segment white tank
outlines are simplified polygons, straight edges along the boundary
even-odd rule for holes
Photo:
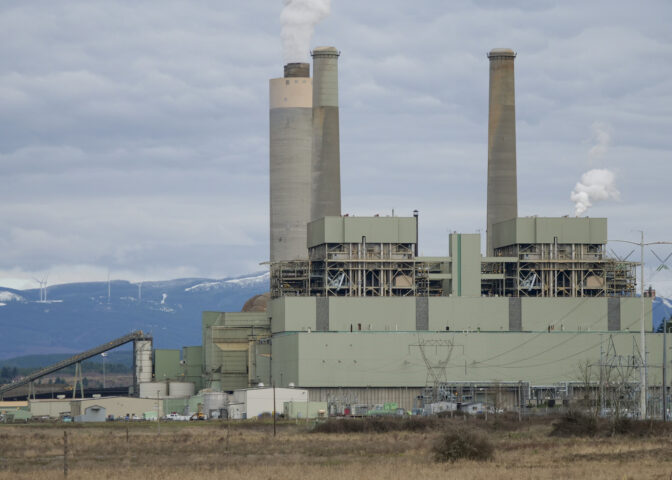
[[[203,394],[204,411],[209,414],[213,411],[218,411],[223,408],[225,408],[228,403],[228,394],[221,392],[209,392]]]
[[[157,396],[161,399],[167,397],[167,384],[164,382],[144,382],[139,384],[139,390],[140,398],[157,398]]]
[[[135,357],[136,375],[137,382],[140,384],[152,381],[152,340],[139,340],[135,342],[135,348],[134,353]]]
[[[181,398],[193,396],[195,392],[195,388],[194,383],[188,382],[170,382],[168,386],[168,398]]]

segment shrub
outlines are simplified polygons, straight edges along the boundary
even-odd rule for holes
[[[464,429],[457,429],[441,435],[434,444],[433,449],[434,459],[438,462],[454,462],[460,459],[467,459],[481,461],[489,460],[493,458],[494,450],[494,446],[484,435]]]
[[[326,421],[316,425],[313,432],[318,433],[382,433],[398,431],[412,431],[414,432],[430,430],[436,428],[440,421],[435,418],[429,417],[406,417],[402,418],[394,417],[384,417],[351,418],[331,418]]]
[[[569,411],[566,415],[562,416],[557,422],[553,423],[553,428],[550,434],[552,436],[566,437],[577,436],[595,436],[598,432],[598,422],[596,418],[577,411]]]
[[[672,423],[659,420],[650,419],[644,420],[631,419],[626,417],[620,417],[613,420],[613,434],[618,435],[627,435],[635,437],[644,437],[669,436],[672,431]]]

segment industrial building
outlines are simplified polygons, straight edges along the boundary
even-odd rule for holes
[[[242,312],[203,312],[202,325],[203,344],[178,351],[154,350],[151,379],[137,372],[141,397],[152,389],[175,409],[194,410],[193,402],[227,405],[234,416],[245,415],[248,407],[242,407],[249,388],[264,390],[263,384],[306,391],[310,401],[355,405],[394,402],[409,410],[421,401],[484,400],[495,392],[514,404],[549,398],[570,399],[579,376],[575,366],[586,361],[601,365],[620,357],[637,359],[627,381],[635,389],[642,362],[636,333],[642,314],[642,300],[636,297],[635,263],[616,260],[606,256],[607,218],[518,218],[515,130],[514,51],[494,48],[488,55],[490,66],[486,255],[482,255],[480,234],[451,233],[448,257],[422,257],[418,255],[418,212],[408,217],[358,217],[341,215],[338,95],[338,49],[320,46],[313,51],[313,79],[307,63],[286,64],[283,77],[269,80],[270,262],[270,293],[249,300]],[[660,365],[661,351],[657,337],[648,332],[648,365]],[[181,398],[170,396],[171,385],[194,384],[193,392],[179,388]],[[661,384],[660,369],[649,367],[649,385]],[[645,324],[650,325],[651,298],[644,298]],[[217,392],[231,392],[223,398]]]
[[[630,395],[634,400],[643,362],[637,334],[642,316],[650,327],[651,299],[636,297],[636,264],[607,257],[607,218],[574,218],[518,217],[515,126],[514,51],[494,48],[490,53],[486,255],[482,255],[480,233],[451,233],[448,257],[422,257],[418,255],[418,211],[408,217],[358,217],[341,215],[338,98],[338,49],[320,46],[313,51],[313,79],[308,64],[286,64],[283,77],[270,80],[270,295],[253,299],[254,312],[203,312],[202,362],[185,354],[185,369],[202,370],[203,386],[226,391],[272,383],[280,387],[295,386],[309,391],[310,400],[352,404],[394,402],[410,410],[420,399],[485,401],[496,390],[514,404],[546,399],[569,399],[578,380],[577,364],[588,362],[599,368],[620,358],[630,358],[634,366],[623,381],[632,387]],[[649,332],[647,336],[648,385],[661,385],[661,338]]]
[[[611,258],[606,254],[607,218],[580,218],[518,217],[515,122],[514,51],[496,48],[490,52],[486,249],[483,256],[479,233],[451,233],[448,257],[418,256],[418,211],[411,216],[357,217],[341,213],[338,78],[339,51],[333,47],[314,48],[312,80],[309,63],[286,64],[283,77],[269,80],[270,181],[270,293],[249,300],[242,312],[203,312],[201,346],[185,347],[183,351],[154,350],[153,362],[146,350],[152,346],[143,338],[136,339],[136,375],[140,396],[164,398],[166,409],[192,411],[201,403],[208,412],[227,407],[231,416],[248,416],[256,408],[244,399],[268,394],[263,386],[274,385],[283,391],[283,402],[302,402],[288,407],[293,415],[315,402],[327,402],[329,412],[344,411],[355,405],[381,405],[392,401],[406,410],[428,403],[517,406],[546,401],[571,401],[575,388],[604,388],[603,384],[582,385],[578,365],[595,367],[595,377],[621,382],[620,398],[634,411],[643,392],[650,412],[658,402],[662,383],[662,336],[651,333],[651,297],[636,297],[636,264]],[[640,343],[640,322],[647,326],[645,353]],[[616,380],[605,369],[623,365]],[[640,377],[645,371],[650,389],[642,391]]]

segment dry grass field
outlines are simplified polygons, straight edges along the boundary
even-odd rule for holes
[[[68,431],[68,478],[77,479],[137,478],[145,480],[198,478],[293,479],[339,480],[352,478],[379,479],[454,478],[477,479],[547,479],[570,478],[611,479],[672,478],[672,436],[666,428],[653,434],[585,437],[550,437],[552,418],[497,426],[480,419],[444,419],[429,426],[417,425],[413,429],[376,433],[311,433],[305,424],[279,423],[275,438],[272,424],[258,421],[236,422],[162,423],[159,436],[156,424],[134,423],[128,424],[77,425],[39,424],[17,425],[0,425],[0,479],[63,479],[63,444],[64,430]],[[431,448],[442,431],[464,427],[488,437],[494,447],[494,460],[483,462],[460,460],[454,463],[435,463]]]

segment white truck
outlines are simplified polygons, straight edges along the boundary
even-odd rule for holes
[[[175,412],[173,412],[165,416],[166,421],[167,420],[178,421],[189,421],[190,416],[181,415]]]

